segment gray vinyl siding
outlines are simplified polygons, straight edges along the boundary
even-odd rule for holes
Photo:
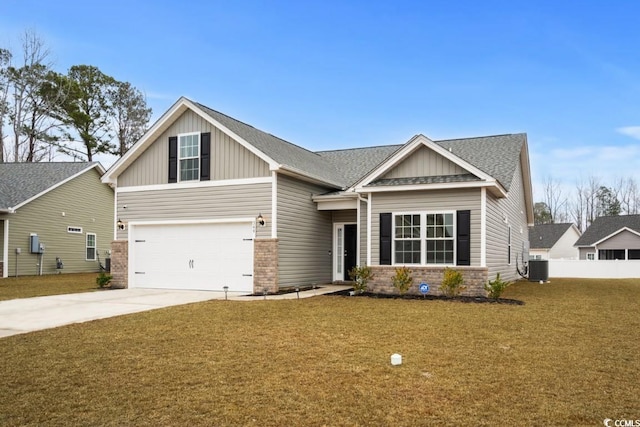
[[[128,192],[117,192],[118,217],[126,223],[138,221],[210,220],[215,219],[256,218],[261,213],[267,219],[265,227],[257,227],[257,238],[269,238],[271,234],[271,183],[266,183],[256,184],[204,187],[199,187]],[[118,239],[127,239],[127,230],[118,231]]]
[[[357,212],[354,208],[354,210],[347,210],[333,211],[332,218],[334,223],[357,223]]]
[[[489,279],[494,279],[498,272],[503,280],[516,280],[520,278],[516,269],[517,263],[522,270],[523,258],[526,262],[530,255],[524,250],[528,245],[528,226],[526,218],[526,211],[521,167],[518,165],[507,197],[498,199],[487,190],[487,266],[489,270]],[[508,234],[509,224],[511,228],[511,264],[508,263]]]
[[[591,247],[586,248],[582,247],[584,248],[579,248],[579,259],[581,260],[585,260],[587,259],[587,255],[588,253],[592,253],[596,254],[597,252],[595,248]]]
[[[599,244],[597,248],[600,250],[611,249],[640,249],[640,236],[625,230],[614,236]]]
[[[409,157],[383,176],[383,178],[400,178],[411,177],[432,176],[455,175],[468,173],[467,171],[439,154],[428,148],[423,146]]]
[[[199,132],[211,132],[211,180],[252,178],[271,176],[268,164],[227,135],[197,114],[190,110],[181,116],[154,142],[118,178],[118,187],[166,184],[168,180],[168,138],[182,133]]]
[[[471,210],[471,266],[480,266],[480,230],[481,216],[480,189],[461,189],[455,190],[410,191],[383,193],[371,193],[372,203],[371,246],[372,251],[371,255],[372,265],[379,265],[379,240],[380,236],[379,221],[379,213],[410,212],[433,212],[467,210]]]
[[[320,194],[328,190],[325,188],[298,180],[294,178],[279,174],[277,180],[278,193],[277,200],[278,217],[279,285],[285,287],[315,283],[329,283],[332,279],[332,211],[318,211],[316,203],[310,198],[314,194]]]
[[[65,266],[61,273],[99,272],[98,261],[86,261],[86,233],[96,233],[97,252],[103,264],[111,243],[113,235],[114,192],[108,185],[100,183],[100,173],[94,168],[32,201],[20,208],[13,214],[1,215],[0,219],[9,221],[9,238],[8,259],[5,265],[9,276],[16,276],[16,256],[18,275],[37,275],[39,256],[29,252],[30,233],[37,234],[41,243],[45,245],[45,251],[42,260],[42,274],[56,274],[56,257],[61,258]],[[82,228],[82,233],[69,233],[66,228],[70,226]],[[21,255],[16,255],[16,248],[21,248]]]

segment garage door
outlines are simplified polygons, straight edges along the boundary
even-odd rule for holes
[[[210,224],[149,225],[132,225],[129,246],[131,252],[130,261],[130,287],[202,290],[223,290],[223,286],[228,286],[230,291],[253,292],[253,223],[216,223]]]

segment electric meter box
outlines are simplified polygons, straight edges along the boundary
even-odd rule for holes
[[[35,235],[30,235],[30,253],[35,254],[39,254],[43,253],[43,249],[44,249],[43,245],[41,245],[39,240],[39,236]]]

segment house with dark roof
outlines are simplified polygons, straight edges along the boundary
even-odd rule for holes
[[[578,250],[574,245],[581,235],[580,230],[572,223],[559,223],[557,224],[539,224],[534,226],[529,229],[529,238],[530,246],[529,253],[530,259],[540,260],[559,259],[578,259]]]
[[[640,260],[640,215],[623,215],[619,216],[607,216],[596,218],[582,235],[575,245],[579,251],[579,259],[584,260]]]
[[[49,163],[0,163],[0,240],[1,244],[0,261],[1,277],[58,273],[99,271],[99,258],[107,256],[113,236],[114,194],[111,188],[100,181],[105,169],[97,162],[53,162]]]
[[[483,284],[500,273],[503,280],[517,279],[517,264],[528,259],[528,227],[533,224],[533,205],[526,134],[514,134],[436,141],[418,134],[403,144],[313,152],[188,99],[181,97],[101,179],[115,189],[117,229],[112,247],[113,286],[274,292],[278,289],[350,280],[349,270],[355,266],[371,266],[374,276],[369,287],[382,292],[394,292],[391,279],[397,266],[409,266],[414,280],[410,292],[418,293],[421,283],[430,284],[430,293],[437,293],[446,267],[454,268],[463,274],[468,294],[484,294]]]

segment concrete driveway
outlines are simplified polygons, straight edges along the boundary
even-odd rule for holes
[[[224,299],[224,292],[150,289],[119,289],[82,293],[39,297],[0,301],[0,337],[3,337],[66,325],[171,306],[179,305],[216,299]],[[236,297],[243,294],[229,292],[229,297]]]
[[[152,289],[117,289],[83,293],[28,298],[0,301],[0,338],[24,333],[121,315],[151,310],[166,307],[225,298],[225,293],[218,291],[199,291]],[[306,298],[351,288],[345,285],[322,285],[322,287],[297,293],[264,296],[249,296],[245,293],[235,292],[228,292],[227,296],[229,300],[244,301],[259,301],[264,300]]]

